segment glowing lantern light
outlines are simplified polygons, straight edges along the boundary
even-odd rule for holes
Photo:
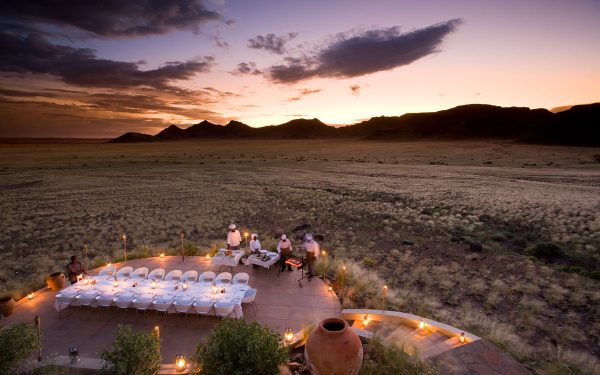
[[[175,363],[177,372],[182,372],[185,370],[186,366],[186,361],[184,356],[182,355],[178,355],[177,354]]]
[[[116,287],[118,287],[119,283],[117,279],[116,278],[113,282],[113,286]]]
[[[160,255],[160,258],[164,258],[165,257],[165,253],[163,251]]]
[[[152,289],[156,289],[157,285],[157,284],[156,280],[152,280],[151,285]]]
[[[210,260],[210,254],[207,253],[206,255],[206,259],[209,260]]]
[[[284,337],[286,341],[286,342],[291,343],[294,337],[294,334],[291,328],[287,328],[285,331]]]
[[[465,333],[463,332],[461,332],[459,338],[459,342],[462,344],[464,344],[466,341]]]
[[[367,327],[369,323],[370,319],[369,319],[368,315],[365,315],[363,319],[363,326]]]
[[[419,329],[422,330],[426,327],[426,323],[425,325],[424,319],[421,319],[420,323],[419,321]]]
[[[34,299],[34,295],[35,296],[33,292],[30,292],[27,296],[28,299],[30,300]]]

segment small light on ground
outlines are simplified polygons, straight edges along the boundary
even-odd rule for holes
[[[424,319],[421,319],[419,323],[419,329],[422,330],[426,327],[426,325],[424,321]]]
[[[34,299],[35,296],[33,292],[30,292],[27,296],[28,299],[30,300]]]
[[[165,257],[165,253],[164,252],[160,254],[160,258],[164,258]]]
[[[459,342],[464,344],[466,341],[465,333],[463,332],[461,332],[459,338]]]
[[[284,337],[286,341],[286,342],[291,343],[294,337],[294,334],[291,328],[287,328],[285,332]]]
[[[178,355],[177,354],[175,363],[177,372],[182,372],[185,370],[186,366],[186,361],[184,356],[182,355]]]
[[[369,315],[365,315],[363,319],[363,326],[366,326],[364,327],[368,326],[370,319],[368,316]]]

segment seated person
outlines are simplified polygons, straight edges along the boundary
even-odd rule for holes
[[[253,233],[251,236],[252,239],[249,244],[249,247],[252,254],[257,254],[261,251],[258,250],[261,250],[261,244],[256,233]]]
[[[71,261],[66,267],[68,280],[69,279],[72,285],[78,281],[78,276],[79,276],[83,274],[88,275],[88,274],[84,269],[82,265],[77,259],[75,255],[71,256]]]

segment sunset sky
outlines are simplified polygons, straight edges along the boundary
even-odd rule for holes
[[[116,0],[87,2],[22,0],[0,3],[0,137],[113,137],[128,131],[155,133],[171,123],[187,126],[205,120],[225,125],[231,118],[255,126],[278,124],[297,117],[317,118],[330,125],[352,124],[374,116],[438,110],[469,103],[549,108],[600,101],[600,0],[556,0],[324,1],[124,1]]]

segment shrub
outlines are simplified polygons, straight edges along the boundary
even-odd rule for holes
[[[198,373],[209,375],[231,374],[238,375],[246,374],[271,375],[278,373],[278,365],[286,363],[288,357],[288,350],[280,343],[282,337],[268,328],[260,326],[257,322],[247,323],[242,320],[226,319],[214,329],[210,335],[197,345],[195,354],[191,359],[196,366]]]
[[[373,259],[368,257],[364,257],[363,260],[363,264],[367,267],[374,267],[376,263],[377,262]]]
[[[365,352],[362,366],[360,371],[360,375],[383,375],[392,374],[415,375],[431,375],[438,374],[438,371],[433,367],[421,361],[415,356],[411,356],[406,353],[396,345],[384,345],[380,339],[376,338],[371,340]]]
[[[547,261],[554,261],[563,258],[565,255],[562,249],[558,246],[552,243],[542,243],[533,246],[527,250],[527,254],[536,258]]]
[[[157,374],[160,368],[161,359],[159,338],[154,334],[150,332],[134,332],[130,326],[119,326],[116,337],[110,350],[102,351],[101,358],[105,361],[103,369],[113,374],[134,375],[150,375]]]
[[[17,372],[19,364],[30,357],[35,350],[38,349],[38,339],[36,330],[34,326],[29,324],[21,323],[3,328],[0,332],[0,374],[8,374]]]

